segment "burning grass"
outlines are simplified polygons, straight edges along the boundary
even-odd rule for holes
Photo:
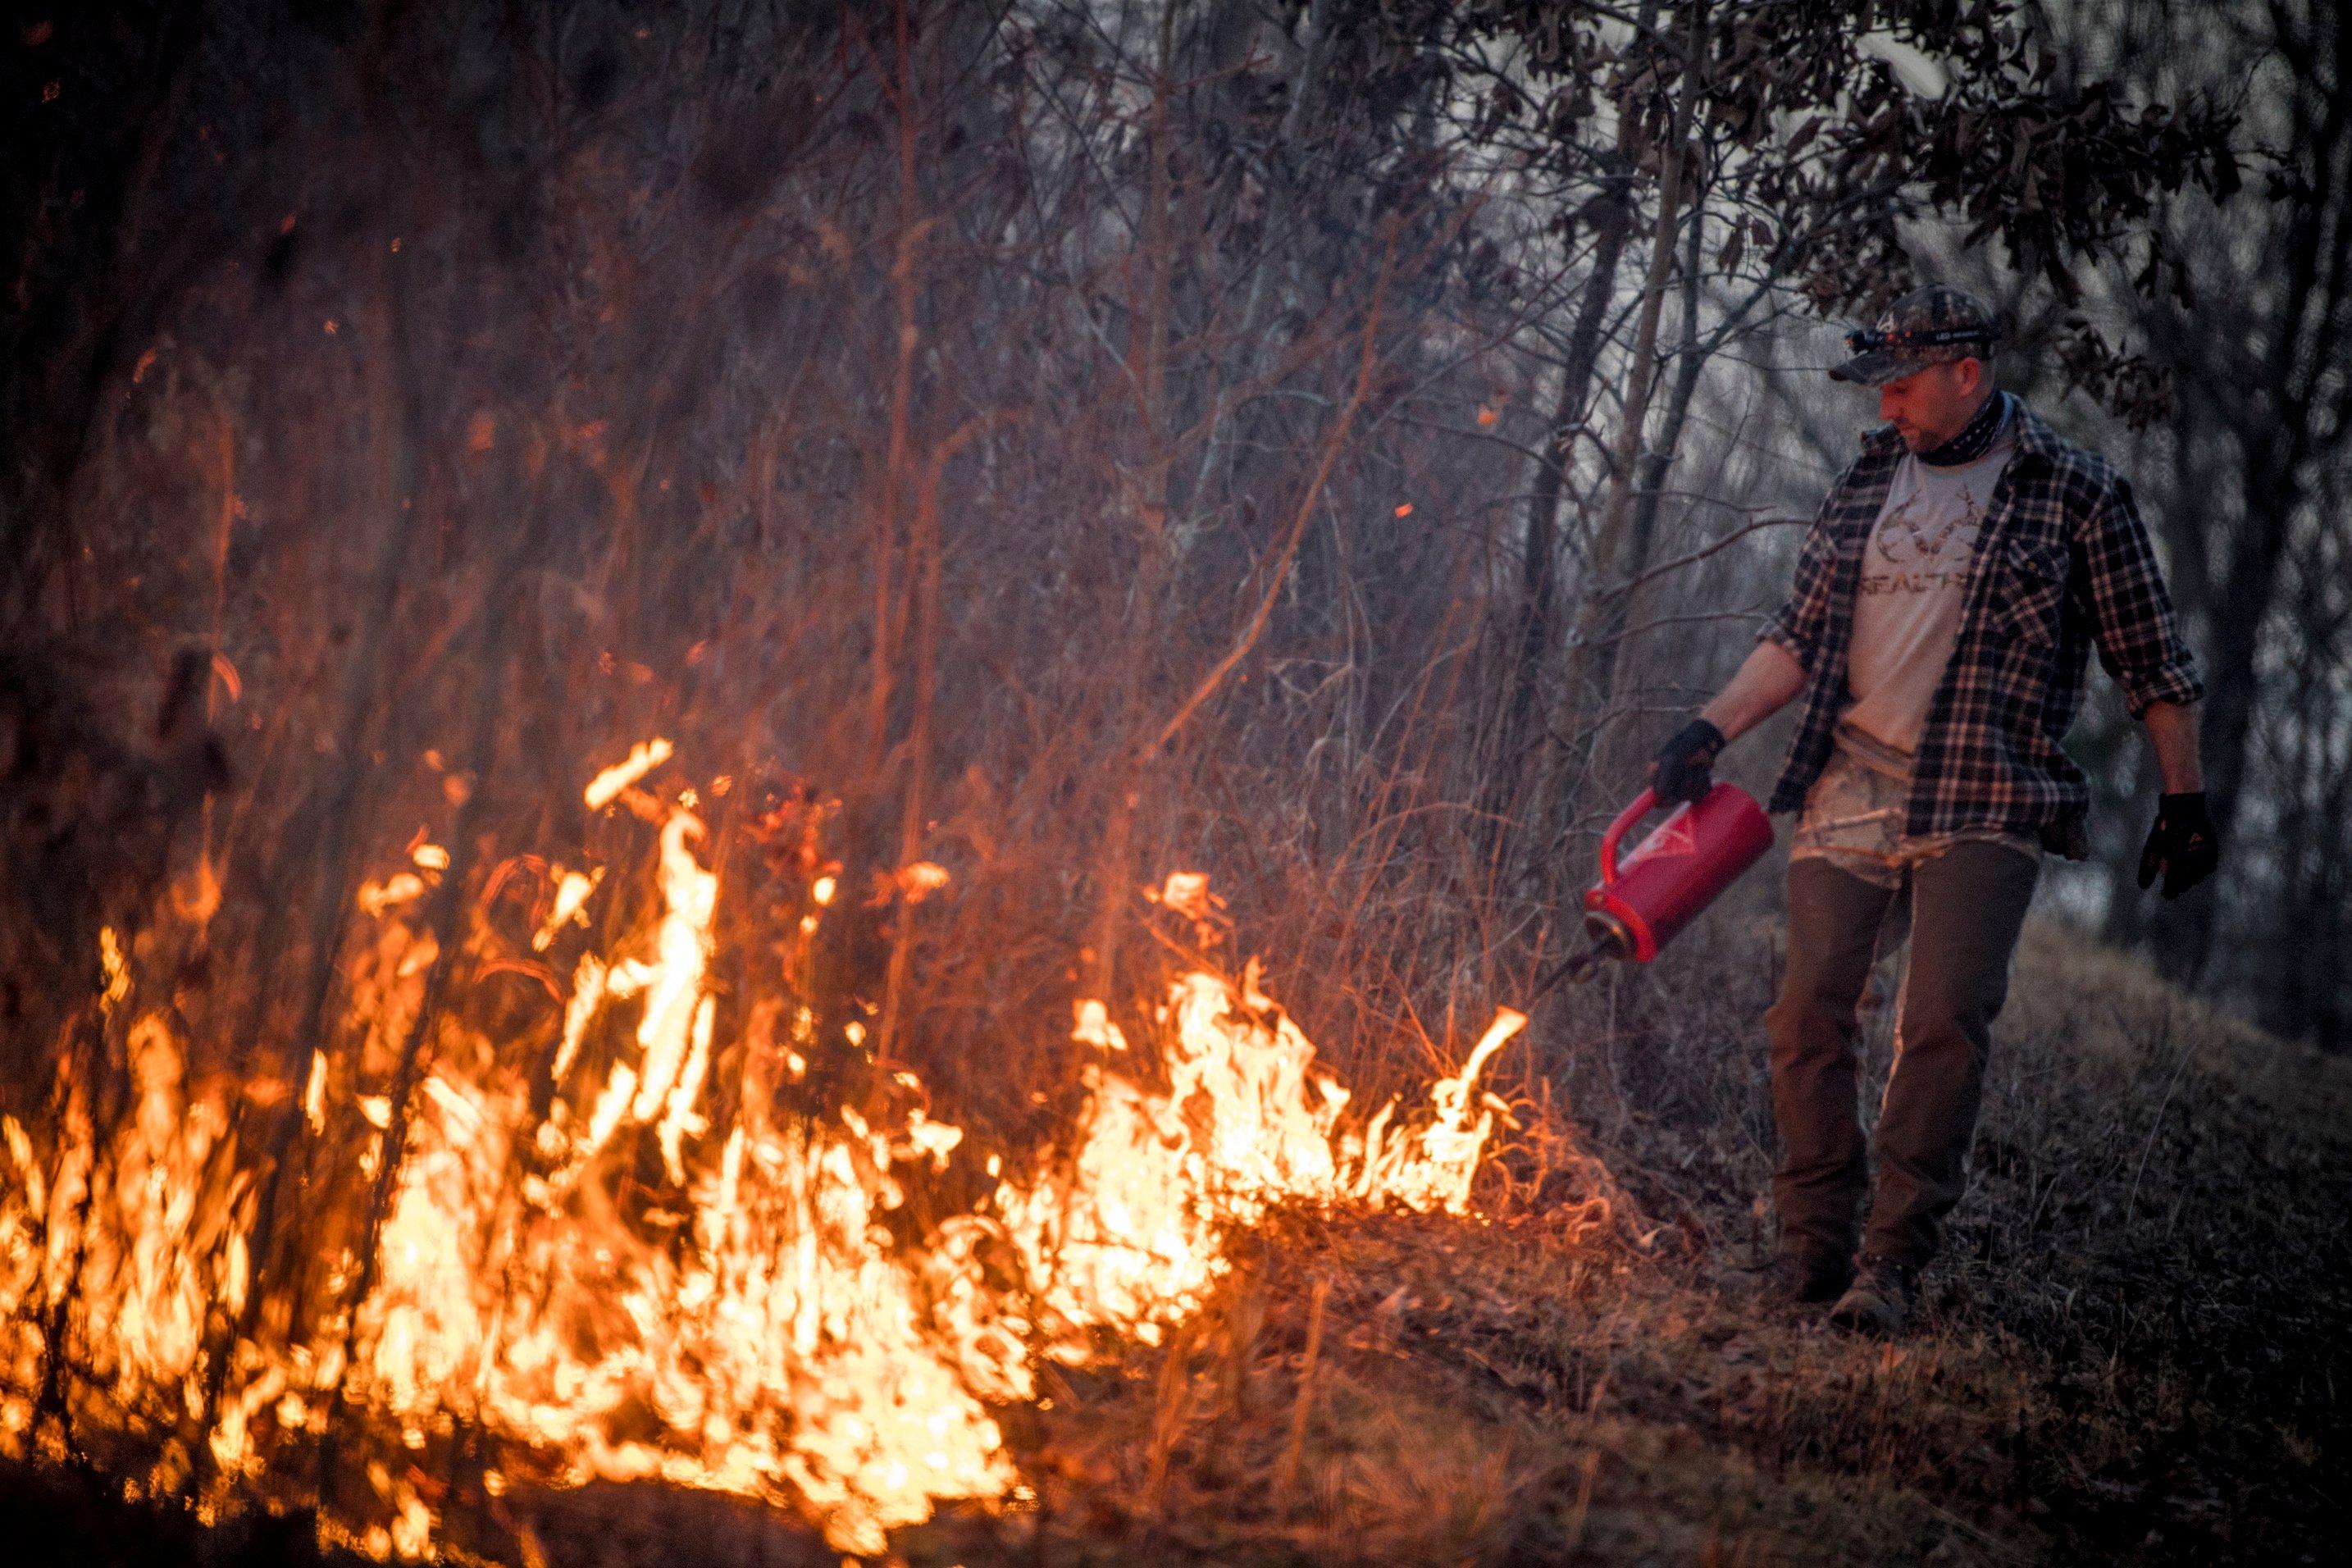
[[[1507,1104],[1476,1088],[1481,1069],[1527,1020],[1506,1010],[1419,1112],[1392,1100],[1364,1120],[1250,968],[1235,982],[1200,969],[1176,978],[1135,1048],[1100,1001],[1076,1005],[1084,1091],[1073,1125],[1042,1155],[970,1157],[962,1128],[931,1116],[921,1079],[872,1047],[868,1006],[818,984],[814,944],[843,873],[816,852],[819,809],[776,807],[753,825],[770,875],[743,879],[768,907],[776,972],[724,1020],[713,970],[720,888],[694,790],[652,794],[644,780],[669,756],[656,742],[592,781],[585,804],[635,813],[656,837],[654,895],[629,907],[614,868],[507,862],[476,891],[459,887],[449,853],[419,837],[402,868],[364,885],[344,1029],[309,1052],[304,1084],[194,1072],[171,1014],[138,980],[142,947],[108,933],[91,1049],[65,1053],[44,1115],[2,1121],[12,1179],[0,1196],[0,1443],[11,1458],[85,1462],[121,1479],[125,1496],[187,1499],[207,1518],[258,1503],[317,1507],[320,1541],[386,1558],[438,1551],[447,1496],[649,1480],[786,1506],[842,1549],[871,1553],[948,1500],[1012,1509],[1033,1501],[1000,1423],[1037,1398],[1041,1367],[1086,1364],[1186,1331],[1232,1268],[1231,1237],[1294,1206],[1466,1215],[1481,1158]],[[871,905],[901,922],[947,876],[923,864],[877,878]],[[517,976],[547,993],[534,1023],[484,994]],[[1160,900],[1181,912],[1206,891],[1184,877]]]
[[[1507,1010],[1427,1093],[1360,1106],[1248,967],[1178,969],[1157,1006],[1075,1005],[1069,1088],[1044,1146],[948,1121],[915,1071],[877,1047],[880,1015],[824,950],[830,921],[873,921],[886,947],[950,880],[928,863],[870,876],[861,898],[821,846],[826,807],[801,795],[745,816],[732,858],[655,746],[593,783],[587,803],[635,825],[628,855],[511,860],[474,876],[424,836],[359,892],[342,1026],[281,1077],[208,1068],[157,982],[170,926],[101,941],[96,991],[44,1105],[0,1119],[0,1433],[14,1487],[55,1521],[95,1506],[60,1476],[97,1476],[168,1559],[184,1518],[220,1523],[204,1551],[629,1563],[691,1537],[710,1560],[1118,1561],[2038,1560],[2095,1554],[2292,1556],[2317,1538],[2326,1458],[2340,1451],[2347,1080],[2339,1068],[2219,1018],[2118,960],[2051,932],[2028,944],[1990,1081],[1977,1184],[1916,1339],[1891,1349],[1840,1340],[1751,1300],[1769,1144],[1751,1020],[1771,984],[1770,954],[1719,936],[1710,990],[1639,984],[1573,999],[1530,1044],[1585,1127],[1482,1090],[1482,1073],[1527,1022]],[[1204,952],[1218,936],[1204,883],[1182,876],[1154,897],[1171,947]]]
[[[1474,1231],[1404,1215],[1294,1220],[1265,1237],[1183,1348],[1063,1379],[1039,1424],[1042,1561],[1063,1563],[1834,1563],[2326,1562],[2339,1536],[2335,1473],[2348,1445],[2341,1402],[2352,1256],[2345,1064],[2247,1030],[2096,945],[2042,925],[2021,950],[2012,1008],[1999,1032],[1973,1189],[1948,1258],[1930,1274],[1919,1331],[1892,1347],[1830,1333],[1819,1321],[1758,1303],[1752,1269],[1769,1241],[1751,1206],[1769,1170],[1761,1043],[1751,1024],[1772,980],[1767,947],[1725,932],[1706,961],[1725,983],[1703,994],[1633,982],[1530,1044],[1573,1089],[1590,1142],[1666,1223],[1645,1246],[1573,1205],[1511,1214]],[[925,1562],[1022,1561],[1029,1544],[940,1540]],[[1872,1031],[1873,1067],[1885,1068],[1885,1015]]]
[[[1708,960],[1727,982],[1695,999],[1664,985],[1585,997],[1529,1043],[1579,1098],[1587,1135],[1665,1222],[1637,1224],[1595,1168],[1474,1226],[1437,1214],[1277,1204],[1227,1241],[1217,1277],[1162,1335],[1097,1335],[1086,1355],[1034,1358],[1032,1399],[995,1407],[1004,1457],[1035,1497],[1013,1510],[950,1501],[888,1540],[908,1563],[1604,1562],[2321,1562],[2345,1421],[2329,1389],[2343,1379],[2347,1075],[2340,1065],[2246,1031],[2099,949],[2038,927],[2000,1035],[1974,1189],[1949,1258],[1930,1276],[1920,1331],[1895,1348],[1851,1341],[1755,1302],[1749,1266],[1763,1255],[1751,1202],[1764,1176],[1760,1056],[1739,1024],[1770,983],[1769,954],[1727,935]],[[839,1554],[792,1512],[647,1481],[559,1487],[518,1467],[503,1497],[458,1483],[436,1495],[444,1545],[500,1562],[614,1564],[673,1559],[683,1541],[711,1563],[837,1563]],[[212,1539],[247,1542],[252,1562],[286,1562],[287,1541],[252,1519]],[[16,1474],[59,1520],[85,1520],[57,1479]],[[439,1488],[473,1436],[408,1461]],[[1884,1015],[1871,1043],[1884,1070]]]

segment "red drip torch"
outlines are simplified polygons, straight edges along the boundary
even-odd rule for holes
[[[1530,1005],[1563,980],[1581,984],[1609,957],[1646,964],[1675,934],[1760,858],[1773,843],[1773,829],[1758,802],[1736,785],[1719,782],[1696,803],[1677,805],[1621,862],[1616,852],[1624,834],[1658,804],[1654,792],[1645,788],[1612,824],[1600,844],[1601,881],[1583,894],[1588,949],[1564,962],[1538,983]]]

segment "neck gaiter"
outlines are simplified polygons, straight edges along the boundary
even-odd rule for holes
[[[1937,467],[1954,467],[1975,461],[1988,453],[2007,424],[2011,401],[2010,394],[1997,391],[1987,400],[1958,433],[1942,445],[1916,455],[1920,462]]]

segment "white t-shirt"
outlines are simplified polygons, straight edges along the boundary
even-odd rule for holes
[[[1958,640],[1964,593],[1979,537],[1999,478],[2017,447],[2013,417],[1987,454],[1972,462],[1950,467],[1930,466],[1907,452],[1899,463],[1867,543],[1858,585],[1846,674],[1850,700],[1839,721],[1901,753],[1916,752],[1934,694]]]

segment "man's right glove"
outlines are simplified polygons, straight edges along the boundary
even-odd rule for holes
[[[1727,742],[1723,733],[1713,722],[1696,718],[1665,742],[1648,769],[1648,782],[1658,801],[1664,806],[1685,801],[1696,803],[1711,789],[1711,766]]]
[[[2169,901],[2211,875],[2219,864],[2219,836],[2209,816],[2205,794],[2201,792],[2160,795],[2157,817],[2142,852],[2137,871],[2137,886],[2147,889],[2161,868],[2163,873],[2162,896]]]

